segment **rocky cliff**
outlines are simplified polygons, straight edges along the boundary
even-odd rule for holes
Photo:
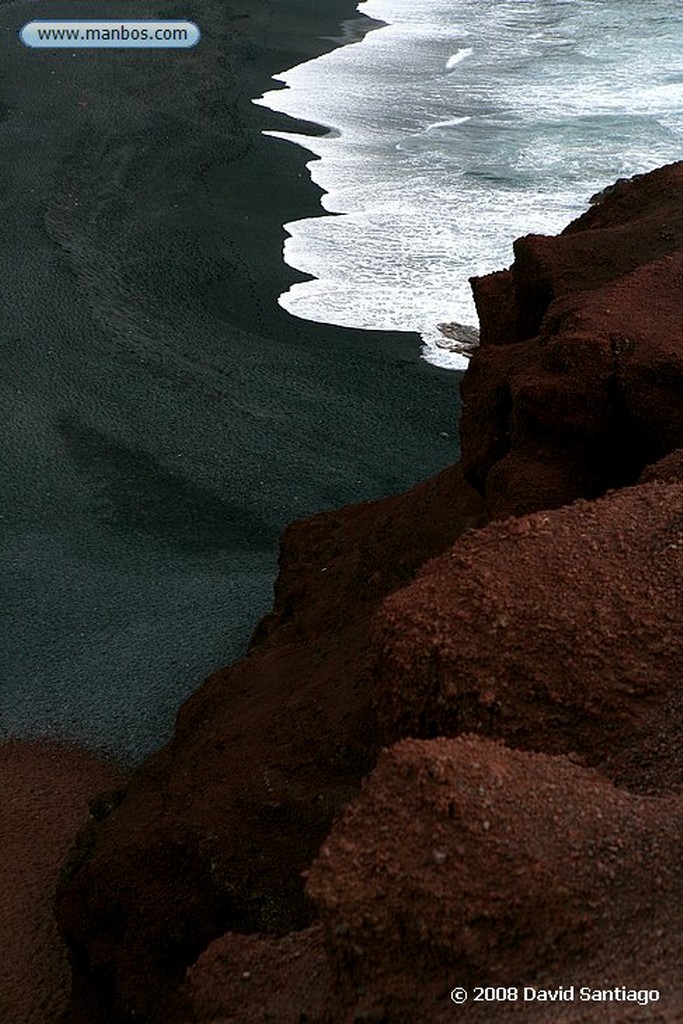
[[[257,628],[247,658],[209,678],[179,711],[174,739],[142,766],[127,786],[100,802],[64,869],[57,901],[58,922],[71,951],[74,986],[68,1021],[326,1024],[469,1021],[593,1021],[608,989],[621,1021],[681,1021],[683,1006],[675,986],[683,949],[682,868],[677,839],[683,813],[681,746],[683,623],[683,169],[682,163],[619,184],[556,238],[519,239],[512,268],[474,281],[482,341],[463,380],[462,464],[389,500],[329,512],[293,525],[283,535],[274,610]],[[476,985],[516,988],[518,996],[495,1004],[472,1001]],[[561,987],[577,996],[550,1003],[526,994]],[[469,988],[467,1009],[453,1007],[449,994],[456,985]]]
[[[463,382],[462,463],[466,477],[485,497],[490,515],[502,516],[562,505],[581,497],[598,497],[610,488],[634,484],[644,466],[683,444],[681,333],[681,275],[683,271],[683,222],[681,218],[681,170],[674,166],[619,183],[556,238],[528,235],[514,243],[515,261],[512,268],[472,281],[481,327],[481,345]]]

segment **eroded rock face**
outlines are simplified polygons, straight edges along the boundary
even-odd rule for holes
[[[187,985],[192,1020],[208,1024],[334,1024],[394,1022],[402,1024],[451,1024],[454,1011],[469,1024],[505,1024],[523,1019],[538,1024],[587,1024],[596,1020],[596,1005],[579,1000],[580,987],[613,988],[620,984],[660,996],[644,1010],[634,999],[615,1008],[621,1024],[649,1020],[673,1024],[681,1019],[676,979],[683,937],[680,891],[683,867],[677,844],[683,817],[682,796],[651,799],[631,794],[568,758],[515,751],[493,741],[467,735],[456,739],[404,740],[383,751],[362,792],[333,827],[308,875],[308,888],[322,919],[309,929],[282,937],[229,934],[214,942],[189,971]],[[523,997],[534,991],[575,986],[575,997],[559,1005]],[[508,1001],[474,1003],[476,986],[502,987],[518,993]],[[455,987],[467,988],[468,1006],[454,1007],[449,995]]]
[[[456,986],[466,986],[472,999],[476,985],[548,988],[592,983],[604,978],[638,978],[637,987],[662,986],[664,1016],[642,1017],[642,1007],[620,1006],[618,1020],[678,1020],[672,954],[683,938],[679,893],[683,878],[677,835],[683,823],[683,800],[645,799],[614,788],[606,779],[563,758],[518,752],[480,738],[464,737],[454,740],[404,741],[383,752],[361,795],[334,828],[309,874],[308,889],[320,907],[328,952],[336,973],[334,1021],[452,1021],[455,1009],[448,994]],[[468,1003],[466,1021],[518,1020],[519,1005]],[[578,999],[568,1007],[524,1007],[524,1020],[588,1020]],[[642,956],[645,936],[652,948]]]
[[[509,745],[555,753],[574,751],[608,775],[636,788],[640,785],[638,769],[625,771],[630,752],[653,742],[672,717],[663,711],[681,686],[680,667],[683,663],[683,484],[653,483],[615,492],[596,502],[580,501],[566,508],[497,523],[463,536],[451,550],[423,567],[415,582],[388,598],[378,613],[372,639],[371,675],[374,679],[381,741],[388,744],[406,735],[426,737],[471,732],[503,738]],[[672,749],[669,760],[659,766],[663,786],[683,785],[683,756]]]
[[[332,964],[325,949],[322,925],[318,921],[310,928],[280,937],[229,933],[212,943],[188,972],[186,985],[192,1020],[200,1024],[274,1024],[313,1023],[326,1019],[329,999],[334,987]]]
[[[650,465],[646,466],[638,482],[644,483],[658,480],[668,482],[683,482],[683,449],[677,449],[657,462]]]
[[[514,242],[515,261],[511,269],[471,280],[481,325],[480,345],[463,380],[462,463],[467,479],[485,495],[488,513],[497,518],[562,505],[581,497],[598,497],[608,489],[635,482],[644,466],[683,444],[683,162],[623,182],[557,237],[531,235]]]

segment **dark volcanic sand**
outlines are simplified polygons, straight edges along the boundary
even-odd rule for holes
[[[0,8],[2,75],[0,82],[0,177],[3,287],[0,386],[4,420],[1,475],[0,735],[63,734],[135,759],[167,739],[176,707],[210,670],[241,655],[253,625],[270,604],[278,535],[285,523],[316,510],[394,492],[456,460],[457,379],[420,361],[417,336],[350,331],[296,320],[279,309],[276,296],[299,276],[281,264],[282,223],[318,211],[317,195],[304,168],[308,155],[288,143],[259,136],[260,127],[289,128],[293,124],[248,102],[270,87],[269,76],[333,45],[341,19],[355,16],[353,2],[313,0],[169,3],[72,3],[9,3]],[[203,40],[191,51],[30,51],[18,42],[15,31],[30,18],[189,17],[200,25]]]

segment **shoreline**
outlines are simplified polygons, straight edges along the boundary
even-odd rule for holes
[[[308,62],[304,61],[289,67],[270,80],[268,89],[252,101],[256,105],[283,120],[284,124],[275,129],[266,129],[264,134],[301,148],[307,156],[307,173],[311,175],[311,183],[322,199],[326,194],[314,180],[308,165],[326,157],[307,145],[307,138],[338,138],[343,134],[330,115],[326,120],[309,120],[278,110],[276,97],[283,91],[287,93],[291,88],[288,82],[289,76]],[[456,346],[450,347],[442,343],[437,323],[424,330],[395,328],[375,331],[371,328],[356,327],[340,322],[305,317],[289,311],[285,302],[283,307],[289,315],[306,323],[315,323],[344,330],[360,330],[369,334],[403,335],[414,340],[420,358],[432,366],[453,373],[463,373],[467,367],[470,351]],[[348,39],[339,36],[340,46],[362,42],[371,32],[391,27],[389,22],[362,15],[350,23],[356,27]],[[314,221],[319,216],[327,218],[345,214],[323,208],[310,215],[288,217],[284,224],[285,229],[292,228],[296,239],[296,228],[301,222]],[[287,264],[296,276],[289,286],[316,280],[316,275],[298,269],[295,264]],[[271,108],[266,101],[267,96],[277,105]],[[287,298],[289,289],[283,289],[282,298]],[[477,328],[463,324],[464,329],[471,331]],[[362,29],[363,21],[370,21],[370,26]],[[292,237],[287,229],[285,239]]]
[[[398,492],[457,459],[457,380],[423,364],[419,335],[355,330],[297,320],[280,308],[276,298],[301,276],[281,261],[285,221],[324,213],[305,169],[306,151],[260,134],[297,125],[250,102],[267,87],[274,72],[330,49],[320,40],[356,6],[345,2],[299,14],[296,2],[270,13],[265,3],[249,0],[247,17],[230,22],[217,1],[203,8],[202,46],[187,54],[31,53],[13,44],[15,29],[37,10],[27,3],[0,9],[8,45],[1,99],[9,113],[0,127],[10,141],[6,180],[25,205],[10,201],[4,227],[14,255],[5,272],[8,291],[23,298],[3,311],[6,371],[2,386],[11,425],[2,473],[11,483],[2,515],[6,606],[1,624],[10,639],[0,670],[7,682],[0,708],[1,738],[47,734],[138,762],[170,736],[177,708],[213,669],[241,657],[255,623],[270,608],[279,536],[286,524],[314,512]],[[87,3],[77,0],[68,16],[86,15]],[[115,15],[123,18],[135,7],[130,0]],[[167,84],[167,61],[176,68],[172,85]]]

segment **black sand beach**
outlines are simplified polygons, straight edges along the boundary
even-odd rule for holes
[[[318,193],[304,170],[308,155],[296,146],[259,135],[262,128],[292,130],[292,122],[249,102],[269,87],[269,76],[333,46],[342,20],[357,17],[353,3],[342,0],[259,0],[98,4],[9,2],[1,6],[0,171],[3,294],[0,348],[4,433],[1,500],[0,735],[62,735],[136,760],[168,738],[177,706],[211,669],[241,656],[254,624],[270,603],[279,534],[285,523],[314,511],[395,492],[457,460],[457,378],[420,361],[417,335],[353,331],[296,320],[277,307],[277,295],[299,276],[281,263],[282,223],[319,212]],[[191,51],[30,51],[17,40],[17,30],[32,18],[188,17],[200,26],[203,40]]]

